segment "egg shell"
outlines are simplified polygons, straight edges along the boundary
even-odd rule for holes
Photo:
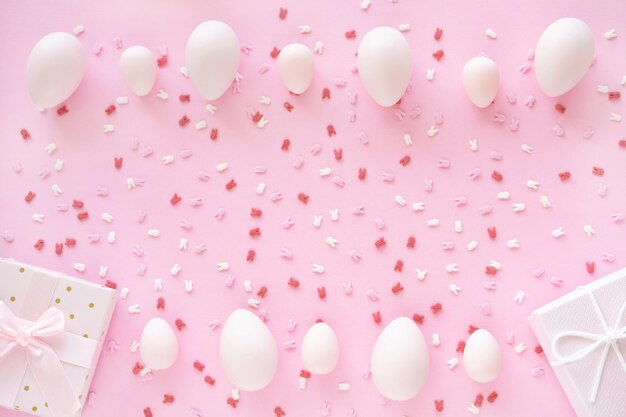
[[[148,48],[141,46],[133,46],[126,49],[120,57],[120,67],[124,81],[133,93],[139,96],[145,96],[151,91],[155,83],[157,75],[157,65],[155,56]]]
[[[232,312],[224,324],[219,343],[219,353],[221,366],[229,382],[243,391],[257,391],[268,385],[272,380],[277,370],[278,358],[276,343],[267,326],[254,314],[247,310],[239,309]]]
[[[464,65],[462,75],[463,83],[466,94],[472,103],[481,108],[485,108],[491,104],[497,95],[499,88],[500,76],[497,64],[489,58],[480,56],[471,59]]]
[[[63,32],[54,32],[45,36],[38,41],[30,52],[27,64],[27,82],[29,94],[37,107],[44,109],[53,107],[68,99],[80,85],[85,73],[85,51],[80,41],[73,35]]]
[[[463,366],[468,376],[474,381],[484,383],[491,382],[497,378],[501,369],[501,352],[499,344],[491,333],[484,329],[478,329],[472,333],[466,342],[463,355]]]
[[[301,357],[304,368],[314,374],[321,375],[325,375],[333,371],[336,367],[338,363],[340,355],[340,349],[338,340],[335,333],[329,325],[323,322],[319,322],[314,324],[306,333],[301,346]]]
[[[238,39],[233,29],[224,22],[214,20],[203,22],[194,29],[190,35],[186,47],[186,65],[189,78],[202,97],[208,100],[214,100],[222,96],[232,83],[240,62],[240,48]]]
[[[376,341],[371,358],[371,376],[380,393],[392,400],[404,401],[414,397],[423,386],[427,378],[429,366],[429,356],[426,342],[421,331],[414,321],[407,317],[398,317],[389,323],[381,333]]]
[[[310,85],[313,79],[314,68],[313,55],[311,50],[305,45],[297,43],[293,43],[282,48],[278,56],[278,68],[283,82],[290,92],[300,94],[306,91]]]
[[[545,29],[537,42],[534,61],[536,78],[541,89],[547,96],[554,97],[563,95],[577,85],[588,71],[593,61],[595,45],[593,35],[587,24],[577,18],[562,18],[554,22]]]
[[[393,28],[384,26],[372,29],[364,36],[359,46],[357,60],[358,73],[365,89],[372,99],[380,105],[386,107],[392,106],[400,100],[409,84],[411,73],[411,56],[408,42],[402,33]]]
[[[140,340],[140,355],[143,363],[151,369],[156,370],[163,370],[172,366],[177,361],[179,350],[177,337],[172,328],[166,321],[160,318],[152,318],[144,327]]]

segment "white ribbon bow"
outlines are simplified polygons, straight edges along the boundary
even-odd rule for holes
[[[557,361],[550,363],[554,366],[575,362],[584,358],[599,348],[603,347],[602,355],[597,367],[591,392],[589,396],[589,401],[593,404],[595,402],[606,363],[607,357],[612,347],[619,360],[625,373],[626,371],[626,362],[620,350],[618,343],[621,339],[626,339],[626,326],[619,328],[623,316],[626,309],[626,302],[623,303],[618,315],[614,326],[609,328],[604,317],[592,292],[583,287],[580,288],[587,291],[590,297],[596,314],[599,319],[603,329],[603,334],[599,334],[581,331],[564,331],[558,334],[554,339],[552,343],[552,352]],[[565,357],[560,354],[556,346],[560,340],[567,337],[575,337],[585,339],[592,342],[581,349]]]

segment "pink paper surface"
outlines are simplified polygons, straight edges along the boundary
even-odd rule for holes
[[[495,403],[482,402],[481,416],[571,416],[575,415],[543,355],[535,353],[536,341],[525,318],[537,307],[624,265],[626,222],[612,222],[611,213],[626,213],[626,150],[617,144],[626,137],[623,122],[609,121],[610,112],[625,113],[624,98],[612,101],[595,90],[599,84],[624,93],[620,82],[626,73],[624,2],[517,1],[447,2],[376,1],[364,12],[357,1],[265,2],[137,1],[49,2],[8,0],[0,4],[0,92],[0,136],[4,146],[0,155],[0,232],[14,236],[12,244],[0,239],[0,255],[100,282],[98,267],[108,265],[107,278],[129,289],[128,299],[120,301],[108,336],[120,349],[103,353],[92,388],[96,400],[85,408],[84,416],[141,416],[148,405],[156,416],[191,416],[194,408],[206,416],[272,416],[278,405],[290,416],[321,415],[328,403],[331,416],[403,416],[464,415],[477,394],[499,393]],[[263,284],[269,289],[261,304],[279,348],[279,369],[273,383],[262,392],[243,393],[235,411],[226,402],[232,389],[220,369],[217,352],[220,331],[209,330],[211,320],[224,320],[234,308],[244,308]],[[421,328],[430,345],[431,367],[426,387],[411,401],[382,404],[372,381],[361,377],[378,334],[394,317],[417,313],[425,316]],[[241,56],[241,94],[228,93],[213,103],[219,108],[214,116],[205,111],[205,103],[180,73],[187,36],[198,23],[211,18],[226,21],[253,51]],[[519,72],[545,26],[564,15],[585,19],[595,35],[597,62],[575,90],[556,100],[542,96],[532,72]],[[67,102],[69,113],[59,117],[53,109],[41,115],[32,104],[26,89],[25,64],[32,44],[51,31],[70,31],[80,23],[86,28],[79,38],[87,50],[87,74],[77,92]],[[370,100],[351,68],[360,39],[372,27],[410,23],[407,34],[413,57],[413,87],[399,105],[406,113],[404,120]],[[177,365],[146,382],[131,372],[140,355],[130,353],[130,345],[153,315],[187,323],[179,335],[181,354]],[[343,353],[338,368],[328,376],[311,378],[305,391],[298,389],[299,349],[286,351],[282,343],[293,340],[299,345],[308,327],[319,317],[335,328]],[[470,381],[460,365],[451,371],[445,362],[456,355],[457,342],[467,340],[469,324],[490,330],[503,347],[503,370],[498,380],[484,385]],[[114,40],[118,36],[126,46],[144,44],[156,53],[161,45],[169,47],[168,64],[159,70],[155,91],[145,98],[134,97],[122,82]],[[312,48],[317,40],[324,42],[324,54],[315,56],[315,78],[309,91],[298,97],[288,94],[281,81],[270,50],[298,41]],[[465,61],[482,52],[495,59],[501,70],[501,87],[495,104],[484,110],[473,107],[463,92],[460,73]],[[249,107],[262,112],[270,123],[261,130],[245,116]],[[130,102],[108,117],[103,111],[119,96],[130,96]],[[78,221],[71,200],[82,199],[90,218]],[[77,245],[56,256],[53,244],[75,237]],[[495,277],[484,274],[491,259],[503,265]],[[145,186],[128,191],[127,177],[145,179]],[[424,281],[416,280],[416,267],[430,271]],[[196,359],[207,365],[203,375],[191,366]],[[533,378],[529,370],[543,365],[546,374]],[[189,251],[178,251],[179,238],[188,238]],[[445,273],[445,264],[458,263],[459,273]],[[364,256],[358,264],[348,256],[352,248]],[[207,183],[195,178],[200,169],[211,174]],[[163,292],[154,292],[154,278],[163,278]],[[141,314],[130,315],[127,310],[133,303],[141,305]],[[154,96],[160,87],[170,94],[165,102]],[[537,192],[526,187],[528,179],[541,181]],[[425,211],[414,213],[411,203],[424,201]],[[176,262],[183,267],[177,278],[168,273]],[[134,220],[140,208],[148,213],[143,224]],[[236,275],[234,288],[223,285],[229,273]],[[486,317],[480,307],[489,301],[494,314]],[[52,141],[59,149],[49,156],[43,148]],[[435,412],[435,399],[444,399],[444,413]],[[46,215],[43,225],[32,221],[33,212]],[[508,249],[507,240],[519,238],[520,249]],[[542,208],[540,196],[548,195],[553,208]],[[589,223],[597,233],[589,239],[582,230]],[[248,230],[260,226],[263,235],[251,239]],[[324,241],[329,235],[340,241],[334,250]],[[561,226],[567,233],[557,240],[550,233]],[[216,263],[229,262],[229,272],[217,272]],[[286,285],[291,276],[301,281],[298,290]],[[521,305],[512,300],[519,289],[526,293]],[[289,215],[296,223],[288,230],[280,226]],[[213,388],[203,382],[204,373],[217,379]],[[193,125],[207,119],[209,129],[196,131]],[[176,162],[165,167],[160,158],[172,154]],[[497,281],[496,291],[483,289],[484,281]],[[480,216],[478,208],[491,204],[493,213]],[[203,242],[209,248],[200,256],[192,249]],[[439,301],[444,309],[434,316],[429,307]],[[436,68],[434,81],[426,81],[426,68]],[[495,112],[507,116],[504,124],[492,122]],[[193,280],[193,293],[185,293],[183,280]],[[429,343],[434,332],[442,338],[439,348]],[[603,33],[615,28],[619,37],[609,41]],[[290,318],[299,322],[293,334],[286,330]],[[523,104],[530,94],[538,101],[532,109]],[[87,235],[98,232],[101,242],[89,244]],[[294,252],[291,260],[279,256],[282,247]],[[451,282],[463,289],[458,297],[449,292]],[[329,209],[339,208],[339,221],[329,219]],[[99,218],[104,211],[115,217],[110,225]],[[311,225],[315,214],[323,215],[320,229]],[[184,218],[194,225],[190,232],[178,226]],[[405,248],[409,235],[417,238],[414,250]],[[311,197],[306,206],[296,198],[302,191]],[[81,275],[71,268],[76,261],[87,267]],[[395,296],[390,289],[399,281],[405,290]],[[254,191],[260,181],[268,185],[263,196]],[[513,213],[512,204],[525,203],[525,212]],[[375,325],[371,313],[381,311],[382,325]],[[176,396],[173,404],[162,404],[164,393]],[[440,132],[430,139],[425,132],[435,124]],[[384,236],[387,246],[379,251],[373,243]],[[137,244],[145,251],[140,259],[130,251]],[[313,263],[326,267],[322,275],[311,272]],[[243,291],[245,279],[252,281],[254,294]],[[353,293],[346,296],[341,284],[351,281]],[[506,344],[505,332],[515,332],[514,345]],[[521,355],[512,350],[520,342],[529,346]],[[343,148],[343,159],[336,162],[332,149]],[[588,275],[584,263],[595,261],[595,273]],[[155,309],[160,295],[167,301],[164,311]],[[350,382],[351,390],[338,392],[337,383]],[[431,55],[441,48],[446,54],[439,63]],[[432,38],[437,26],[444,30],[439,43]],[[504,175],[501,183],[490,178],[493,169]],[[394,182],[381,181],[383,171],[395,175]],[[423,189],[426,178],[434,180],[432,193]],[[487,27],[499,34],[495,41],[484,35]],[[480,150],[472,152],[467,141],[476,138]],[[347,181],[343,189],[332,182],[336,175]],[[179,94],[191,94],[191,103],[179,103]],[[272,98],[269,106],[258,104],[261,94]],[[103,124],[115,124],[115,132],[103,134]],[[440,157],[451,162],[448,169],[437,168]],[[252,172],[257,164],[268,167],[265,175]],[[358,168],[367,168],[367,179],[358,181]],[[454,232],[454,220],[463,220],[463,232]],[[487,227],[497,227],[497,239],[489,239]],[[305,160],[300,170],[292,167],[299,154]],[[192,120],[185,128],[177,124],[184,114]],[[220,129],[217,141],[209,139],[211,127]],[[56,158],[64,159],[63,171],[54,171]],[[57,183],[64,193],[56,198],[50,189]],[[46,240],[42,251],[32,248],[38,238]],[[497,192],[509,191],[510,200],[497,200]],[[251,207],[262,209],[261,218],[250,217]],[[326,300],[319,300],[316,288],[325,286]],[[19,133],[27,128],[33,138],[24,142]],[[285,21],[278,18],[280,6],[289,9]],[[557,174],[568,170],[572,177],[563,183]],[[175,207],[169,201],[175,192],[183,198]],[[406,147],[403,134],[412,134],[414,145]],[[230,167],[220,174],[215,165],[227,161]],[[320,177],[319,168],[331,167],[330,177]],[[364,205],[365,215],[353,215],[354,206]],[[221,207],[226,213],[220,222],[212,216]],[[380,294],[377,302],[367,297],[369,288]],[[99,57],[91,52],[97,42],[104,47]],[[114,157],[123,157],[123,168],[115,170]],[[393,200],[398,194],[408,201],[403,208]],[[289,151],[280,150],[284,137],[291,140]],[[108,231],[116,231],[116,243],[107,243]],[[249,248],[257,252],[253,262],[245,261]],[[37,194],[30,204],[23,201],[29,190]],[[428,218],[440,220],[439,227],[426,227]],[[408,113],[420,106],[422,114],[414,120]],[[326,128],[331,123],[338,133],[329,139]],[[561,288],[551,284],[551,277],[563,277]],[[331,100],[321,100],[324,87],[330,88]],[[193,197],[203,198],[202,207],[191,207]],[[545,275],[535,279],[533,270],[544,266]],[[533,147],[532,156],[520,150],[522,143]],[[269,195],[281,191],[283,200],[272,202]],[[471,253],[465,246],[474,239],[479,247]],[[300,25],[311,25],[310,34],[299,34]],[[144,159],[140,152],[152,146],[154,154]],[[453,201],[463,195],[468,204],[457,207]],[[455,242],[454,250],[441,250],[445,241]],[[405,262],[403,272],[393,271],[397,260]],[[593,166],[604,168],[604,176],[592,175]],[[51,175],[42,181],[39,171],[49,167]],[[510,105],[505,93],[513,91],[517,102]],[[186,148],[194,152],[187,160],[178,155]],[[161,230],[158,239],[147,235],[150,228]],[[554,110],[556,102],[567,107],[563,115]],[[509,129],[511,119],[519,119],[518,131]],[[552,129],[557,123],[565,133],[559,138]],[[468,177],[476,167],[482,172],[477,180]],[[57,203],[71,206],[67,212],[57,212]],[[370,139],[366,146],[358,140],[361,131]],[[358,93],[358,103],[351,105],[348,94]],[[608,187],[605,197],[597,194],[601,183]],[[347,81],[346,87],[335,87],[336,77]],[[412,160],[404,167],[398,161],[407,154]],[[238,184],[232,191],[224,187],[233,178]],[[282,105],[287,100],[295,107],[289,114]],[[96,195],[98,187],[109,189],[106,197]],[[144,277],[136,273],[141,263],[147,266]],[[589,139],[582,138],[588,127],[596,133]],[[384,219],[385,229],[377,228],[376,217]],[[442,112],[443,124],[436,125],[436,112]],[[490,157],[492,151],[504,156],[499,162]],[[1,409],[0,416],[13,417],[17,414]],[[309,150],[318,143],[321,151],[315,156]],[[13,170],[17,160],[23,165],[20,174]],[[270,66],[266,74],[257,72],[262,65]],[[343,35],[356,29],[355,40]],[[130,149],[136,136],[140,149]]]

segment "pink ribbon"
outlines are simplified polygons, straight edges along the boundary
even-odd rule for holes
[[[54,349],[50,346],[61,335],[65,332],[65,319],[63,313],[56,308],[50,307],[34,322],[22,319],[14,315],[4,302],[0,301],[0,339],[4,339],[8,343],[0,353],[0,381],[3,387],[0,391],[0,403],[12,403],[17,396],[26,370],[30,370],[44,398],[53,417],[67,417],[73,415],[80,409],[81,405],[61,362]]]

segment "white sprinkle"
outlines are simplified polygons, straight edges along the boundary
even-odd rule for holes
[[[174,162],[175,158],[173,155],[167,155],[162,158],[162,161],[165,166],[166,165],[172,164]]]
[[[620,83],[622,86],[626,86],[626,74],[624,77],[623,75],[622,81]]]
[[[514,203],[512,207],[514,212],[520,212],[524,211],[526,207],[525,204],[521,203]]]
[[[182,66],[179,68],[179,72],[186,78],[188,78],[188,70],[186,66]]]
[[[401,32],[405,32],[410,30],[411,28],[410,24],[406,23],[402,24],[401,23],[398,27],[398,30]]]
[[[370,1],[372,0],[363,0],[360,5],[361,9],[363,10],[367,10],[370,6],[372,2]]]
[[[555,229],[552,231],[552,235],[554,238],[558,238],[562,237],[565,233],[565,231],[563,227],[558,227],[560,228]]]
[[[131,344],[130,349],[130,350],[132,353],[136,353],[140,346],[140,344],[138,340],[134,339]]]
[[[535,180],[529,179],[526,184],[528,188],[535,190],[537,190],[540,183],[540,182]]]
[[[158,229],[149,229],[147,233],[148,233],[149,236],[156,238],[160,236],[160,230]]]
[[[524,352],[527,348],[527,347],[525,343],[519,343],[514,347],[514,351],[518,354],[520,354]]]
[[[339,209],[337,208],[335,209],[329,209],[329,211],[330,219],[333,221],[338,221],[339,219]]]
[[[460,220],[455,220],[455,222],[454,231],[457,233],[461,233],[463,230],[462,221]]]
[[[80,263],[73,263],[72,267],[77,271],[80,272],[84,272],[86,268],[84,264]]]
[[[342,383],[339,383],[338,386],[338,390],[341,391],[346,391],[350,390],[350,383],[346,382]]]
[[[469,407],[467,409],[471,414],[475,415],[479,415],[480,411],[480,409],[473,403],[471,403]]]
[[[510,193],[506,191],[502,192],[500,192],[497,194],[497,198],[500,200],[508,200],[510,197]]]
[[[542,195],[540,198],[540,201],[543,207],[546,208],[550,208],[551,206],[551,204],[548,197],[546,195]]]
[[[314,52],[318,53],[319,54],[323,54],[324,45],[323,42],[317,40],[314,46]]]
[[[450,263],[452,264],[447,264],[445,267],[446,272],[451,273],[459,272],[458,271],[458,265],[455,263]]]
[[[611,40],[617,37],[617,33],[615,29],[610,29],[612,30],[606,31],[604,35],[607,40]]]
[[[501,270],[502,268],[502,264],[498,261],[494,260],[490,260],[489,265],[490,266],[494,267],[497,270]]]
[[[105,212],[101,214],[101,219],[107,223],[111,223],[113,220],[114,219],[112,215],[106,212]]]
[[[223,162],[216,165],[216,169],[218,172],[222,172],[229,168],[229,163],[227,162]]]
[[[428,81],[432,81],[434,79],[436,70],[433,68],[427,68],[426,71],[426,78]],[[429,134],[429,136],[433,136],[431,135]]]
[[[120,295],[121,299],[126,299],[128,295],[129,291],[128,287],[123,287],[121,290]]]
[[[266,184],[262,182],[261,182],[257,185],[256,190],[257,194],[262,195],[264,192],[266,188]]]
[[[51,142],[44,148],[46,152],[50,155],[57,149],[57,145],[53,142]]]
[[[609,118],[610,121],[620,122],[622,119],[622,115],[617,113],[610,113]]]
[[[135,178],[129,177],[128,177],[126,181],[127,183],[127,188],[130,190],[135,188],[136,186],[134,179]]]
[[[299,379],[299,389],[304,390],[306,387],[307,378],[301,377]]]
[[[458,296],[461,290],[461,287],[458,286],[452,283],[452,284],[449,285],[449,290],[456,296]]]
[[[596,91],[602,94],[607,94],[609,91],[609,87],[605,85],[597,85]]]
[[[474,239],[467,244],[467,249],[470,251],[472,251],[478,247],[478,244]]]
[[[432,125],[427,131],[427,136],[430,137],[434,137],[439,131],[439,130],[436,126]]]
[[[54,195],[58,197],[58,196],[62,194],[62,190],[58,184],[53,184],[51,187],[51,189]]]
[[[417,279],[421,281],[423,281],[428,273],[428,271],[426,270],[421,270],[420,268],[416,268]]]
[[[174,264],[170,270],[170,274],[173,276],[177,276],[178,274],[182,269],[182,267],[178,264]]]
[[[193,281],[191,280],[184,280],[185,291],[188,293],[191,293],[193,290]]]
[[[265,105],[270,105],[271,103],[271,99],[269,97],[265,96],[262,95],[260,98],[259,103]]]
[[[32,220],[39,223],[43,223],[45,219],[45,215],[44,214],[34,213],[32,216]]]
[[[588,237],[590,238],[596,233],[593,227],[592,226],[587,224],[583,228],[583,230],[587,236]]]
[[[412,137],[409,133],[405,133],[403,136],[403,140],[404,140],[406,146],[411,146],[413,143]]]
[[[522,144],[520,149],[528,154],[532,154],[534,148],[527,144]]]
[[[419,211],[423,211],[425,208],[425,203],[423,202],[416,202],[411,205],[412,210],[413,210],[417,212]]]
[[[156,97],[161,98],[159,99],[166,100],[168,97],[168,93],[163,90],[164,89],[159,89],[159,90],[156,95]]]
[[[299,33],[302,34],[307,34],[311,32],[311,27],[308,25],[303,25],[299,27]]]
[[[457,357],[453,357],[446,362],[450,370],[451,369],[452,369],[458,365],[459,361]]]
[[[107,276],[108,270],[108,266],[102,265],[100,265],[99,270],[99,274],[100,278],[104,278]]]
[[[427,220],[427,223],[426,223],[428,227],[435,227],[439,226],[440,222],[439,219],[435,218]]]
[[[107,237],[107,242],[111,244],[115,243],[116,239],[116,232],[114,231],[109,231]]]
[[[497,36],[496,32],[492,29],[488,29],[485,31],[485,35],[489,38],[492,39],[496,39],[497,37]]]
[[[475,152],[478,151],[479,148],[478,143],[476,139],[474,139],[469,141],[470,149]]]
[[[129,98],[124,96],[121,96],[116,98],[116,103],[119,105],[123,105],[128,104],[129,100]]]
[[[188,246],[188,242],[186,238],[180,238],[179,244],[178,248],[180,249],[178,250],[187,250]]]
[[[521,290],[518,290],[515,295],[513,300],[519,304],[521,304],[523,301],[525,296],[525,292]]]
[[[139,304],[133,304],[128,307],[128,312],[131,314],[136,314],[140,313],[141,310]],[[144,369],[146,369],[145,367]]]
[[[103,127],[103,132],[105,133],[109,133],[114,131],[114,125],[112,124],[104,124]]]
[[[432,344],[435,346],[439,346],[441,342],[440,339],[440,335],[437,333],[433,333],[432,338]]]
[[[338,240],[330,236],[325,239],[326,243],[333,248],[334,248],[337,246],[338,242]]]
[[[201,120],[195,124],[195,129],[198,130],[202,130],[206,128],[207,128],[208,124],[206,120]]]
[[[332,169],[327,167],[328,168],[323,168],[319,170],[319,174],[321,177],[325,177],[331,174],[332,173]]]
[[[243,281],[244,291],[248,293],[252,292],[252,286],[251,281],[247,280]]]
[[[516,249],[520,247],[520,246],[519,242],[517,238],[512,239],[507,241],[507,246],[511,249]]]
[[[155,291],[161,291],[162,289],[162,279],[160,278],[156,278],[154,281],[154,287]]]
[[[248,301],[248,305],[253,308],[258,309],[260,305],[260,300],[252,298],[251,297]]]
[[[57,159],[55,163],[55,167],[54,165],[55,170],[59,172],[63,170],[64,164],[64,163],[63,159],[57,158]]]
[[[85,29],[83,25],[82,24],[78,24],[72,31],[75,36],[78,36],[83,33]]]
[[[229,263],[227,262],[219,262],[215,265],[217,266],[217,271],[221,272],[222,271],[227,271],[229,268]]]
[[[406,201],[403,196],[399,195],[396,195],[395,198],[396,203],[401,206],[404,207],[406,205]]]
[[[325,270],[324,266],[320,264],[313,264],[312,266],[312,270],[314,273],[323,274]]]
[[[314,215],[313,218],[313,223],[314,227],[319,228],[321,224],[322,218],[322,216],[320,215]]]

